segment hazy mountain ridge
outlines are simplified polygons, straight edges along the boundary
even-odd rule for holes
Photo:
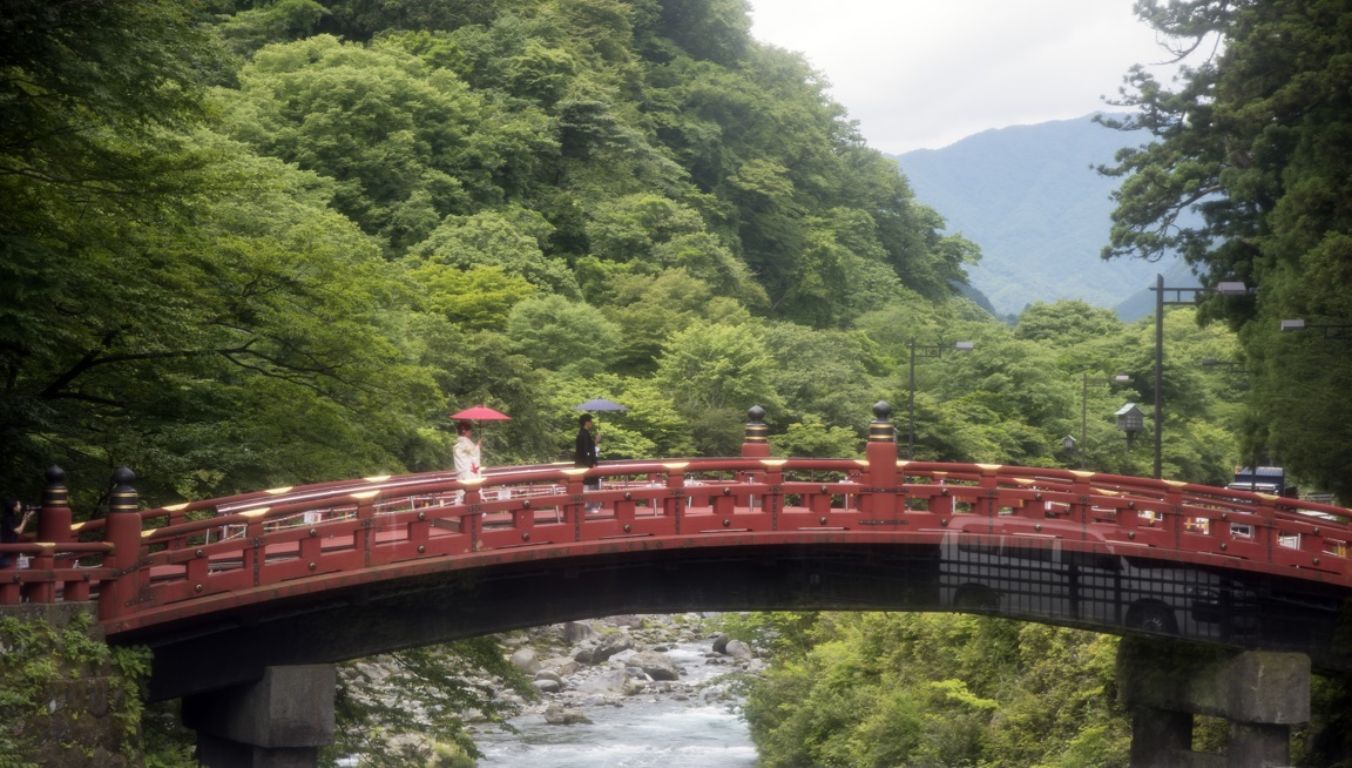
[[[897,157],[919,200],[936,209],[946,220],[949,232],[960,233],[982,247],[982,262],[969,270],[973,286],[987,296],[1000,314],[1019,313],[1029,302],[1079,298],[1097,306],[1116,308],[1153,282],[1156,272],[1169,272],[1177,260],[1151,264],[1137,260],[1101,260],[1099,253],[1108,240],[1113,204],[1110,195],[1119,180],[1097,174],[1093,166],[1111,161],[1117,148],[1144,141],[1144,133],[1125,133],[1105,128],[1088,117],[990,130],[936,150],[917,150]]]

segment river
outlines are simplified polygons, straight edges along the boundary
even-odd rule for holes
[[[702,768],[755,768],[757,755],[736,700],[722,700],[717,694],[727,689],[719,679],[731,668],[707,662],[708,642],[677,644],[665,653],[685,670],[680,680],[685,686],[704,686],[685,699],[672,694],[646,693],[624,698],[621,706],[601,704],[577,707],[591,720],[590,724],[550,725],[540,713],[521,715],[510,722],[520,733],[514,734],[497,729],[476,730],[475,739],[483,754],[478,764],[482,768],[666,768],[672,766],[698,766]]]

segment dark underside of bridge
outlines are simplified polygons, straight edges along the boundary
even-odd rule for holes
[[[114,643],[149,645],[154,651],[151,698],[173,698],[259,679],[266,666],[325,663],[511,629],[614,614],[757,610],[832,610],[973,611],[1112,632],[1150,631],[1208,643],[1309,652],[1318,667],[1352,667],[1347,604],[1336,592],[1317,584],[1197,566],[1122,564],[1029,561],[1005,552],[944,550],[936,545],[805,544],[674,549],[540,560],[400,578],[278,600],[117,635]]]

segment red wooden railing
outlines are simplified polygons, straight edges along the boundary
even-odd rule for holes
[[[0,548],[32,557],[26,568],[0,568],[0,603],[98,599],[101,622],[110,634],[238,607],[387,579],[524,560],[667,548],[796,543],[939,543],[945,536],[994,534],[1060,540],[1065,548],[1106,548],[1141,556],[1271,573],[1352,588],[1352,513],[1341,507],[1195,484],[1064,469],[897,460],[891,429],[874,425],[865,459],[770,459],[764,441],[749,439],[740,458],[613,462],[590,470],[554,465],[495,469],[484,480],[463,484],[445,472],[339,481],[138,510],[129,472],[120,476],[107,520],[72,524],[61,477],[50,481],[40,519],[39,541]],[[597,491],[583,487],[589,478],[603,481]]]

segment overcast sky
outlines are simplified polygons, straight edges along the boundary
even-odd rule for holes
[[[1134,17],[1131,0],[752,0],[753,35],[758,40],[805,54],[811,65],[830,80],[832,98],[844,105],[872,147],[893,154],[920,148],[937,148],[986,129],[1077,117],[1108,108],[1101,97],[1114,96],[1131,64],[1155,64],[1167,58],[1153,31]],[[1150,67],[1157,78],[1168,81],[1170,69]]]

